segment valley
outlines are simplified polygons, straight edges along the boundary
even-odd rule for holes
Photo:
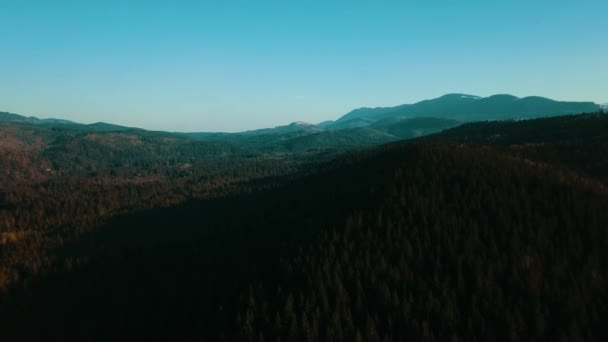
[[[117,126],[5,121],[0,124],[0,234],[0,300],[1,332],[11,340],[103,340],[125,338],[156,340],[359,340],[374,341],[414,339],[451,340],[587,340],[607,337],[602,322],[607,313],[608,242],[607,227],[608,118],[601,112],[543,118],[465,122],[443,117],[356,118],[339,129],[301,123],[242,133],[166,133]]]

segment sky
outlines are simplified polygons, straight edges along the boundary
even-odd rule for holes
[[[399,105],[436,97],[449,93],[463,93],[485,96],[502,93],[524,96],[536,95],[562,100],[608,102],[608,1],[601,0],[419,1],[288,1],[174,1],[0,0],[0,110],[42,118],[56,117],[84,123],[103,122],[167,131],[237,131],[288,124],[294,121],[319,122],[337,118],[355,108]]]

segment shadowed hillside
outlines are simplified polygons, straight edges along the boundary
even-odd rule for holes
[[[12,287],[2,298],[2,334],[22,340],[55,339],[72,340],[102,340],[124,338],[163,340],[361,340],[365,341],[438,340],[604,340],[608,335],[603,323],[608,313],[608,230],[608,197],[601,162],[581,164],[583,160],[569,157],[573,150],[582,150],[590,160],[601,161],[607,141],[602,129],[608,120],[605,115],[588,115],[515,122],[469,124],[437,135],[342,155],[327,163],[309,164],[306,171],[283,178],[260,178],[221,196],[188,202],[172,208],[154,209],[116,218],[50,254],[59,266],[54,272],[31,277],[26,284]],[[538,153],[538,143],[552,153]]]

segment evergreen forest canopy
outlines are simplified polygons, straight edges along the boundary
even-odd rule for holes
[[[569,104],[539,98],[485,97],[455,94],[402,107],[355,110],[338,120],[314,125],[302,123],[234,134],[154,132],[102,123],[85,125],[59,120],[40,120],[0,112],[0,337],[7,340],[99,340],[268,341],[537,340],[608,340],[608,308],[608,117],[594,104]],[[485,110],[493,121],[475,122],[477,111]],[[541,113],[563,114],[584,112],[588,114],[547,117]],[[441,115],[447,108],[457,108],[458,115]],[[490,110],[495,102],[505,110]],[[524,115],[541,118],[522,120]]]

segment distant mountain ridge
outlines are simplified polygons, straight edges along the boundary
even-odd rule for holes
[[[11,122],[22,122],[36,124],[76,124],[74,122],[67,120],[51,118],[47,119],[40,119],[33,116],[27,117],[20,115],[12,113],[6,112],[0,112],[0,121]]]
[[[406,104],[393,107],[363,108],[355,109],[334,121],[330,120],[315,124],[302,121],[297,121],[290,124],[235,133],[216,133],[206,132],[178,133],[178,135],[196,140],[208,140],[244,144],[250,146],[279,147],[288,149],[307,150],[327,147],[373,145],[386,142],[417,137],[441,131],[471,121],[527,119],[543,117],[594,112],[608,109],[606,104],[601,105],[591,102],[570,102],[558,101],[536,96],[520,98],[506,94],[493,95],[486,98],[467,94],[455,93],[411,104]],[[86,125],[59,119],[40,119],[0,111],[0,122],[12,122],[50,126],[75,130],[97,132],[127,131],[140,129],[100,122]]]
[[[67,120],[52,118],[46,119],[42,119],[32,116],[28,117],[17,114],[6,112],[0,112],[0,122],[9,122],[31,124],[37,125],[54,126],[64,128],[69,128],[77,130],[81,130],[97,132],[113,131],[140,130],[139,128],[134,128],[101,122],[98,122],[90,124],[82,124]]]
[[[521,98],[507,94],[500,94],[487,97],[458,93],[444,95],[436,99],[425,100],[412,104],[406,104],[393,107],[361,108],[353,110],[335,121],[327,120],[316,125],[300,122],[295,122],[289,125],[244,132],[239,134],[255,135],[276,134],[323,135],[336,138],[340,137],[341,142],[345,140],[343,135],[330,135],[331,130],[351,133],[359,139],[366,136],[365,140],[376,141],[381,137],[388,140],[387,131],[391,131],[386,126],[395,125],[394,131],[400,134],[391,135],[396,139],[404,139],[428,134],[452,127],[464,122],[494,120],[528,119],[562,115],[595,112],[604,107],[592,102],[573,102],[557,101],[537,96],[532,96]],[[316,137],[306,140],[327,141],[326,137]],[[386,130],[378,130],[378,127],[386,127]],[[416,124],[423,125],[416,128]],[[399,129],[400,126],[407,129]]]
[[[558,101],[536,96],[532,96],[521,98],[506,94],[493,95],[485,98],[473,95],[463,94],[448,94],[437,98],[393,107],[365,108],[356,109],[339,118],[336,122],[344,122],[356,119],[378,120],[390,117],[402,117],[406,118],[417,117],[435,117],[446,118],[463,121],[498,120],[542,117],[598,111],[601,105],[591,102],[572,102]]]
[[[307,122],[301,121],[297,121],[289,124],[290,125],[277,126],[273,128],[265,128],[242,132],[237,134],[251,135],[270,134],[282,134],[286,133],[299,132],[301,131],[313,133],[318,132],[322,130],[322,128],[316,125]]]

